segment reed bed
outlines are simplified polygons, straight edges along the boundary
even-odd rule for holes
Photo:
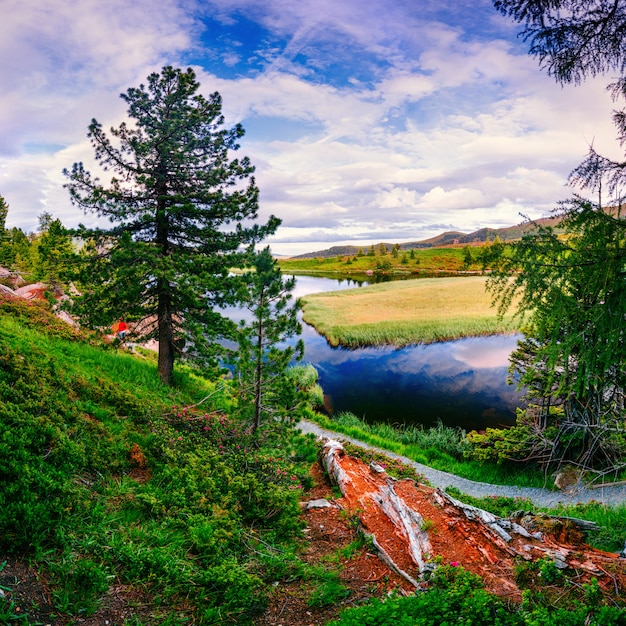
[[[491,304],[491,297],[485,290],[486,276],[431,278],[400,281],[372,285],[364,288],[307,295],[302,300],[304,321],[310,324],[332,344],[353,347],[390,344],[398,346],[456,339],[462,337],[510,333],[518,330],[520,322],[511,315],[500,319]]]

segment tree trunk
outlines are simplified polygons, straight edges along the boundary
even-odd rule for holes
[[[171,311],[169,304],[169,298],[165,295],[160,295],[158,305],[158,337],[159,341],[158,364],[158,373],[163,383],[170,386],[173,384],[174,352],[173,323]]]
[[[264,319],[263,314],[265,303],[265,289],[264,286],[261,290],[258,309],[261,313],[258,319],[257,341],[256,352],[256,359],[254,381],[254,407],[253,430],[255,433],[260,428],[261,418],[262,389],[263,379],[263,359]]]

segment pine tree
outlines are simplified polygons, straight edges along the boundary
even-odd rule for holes
[[[626,394],[626,333],[624,327],[626,312],[626,291],[623,286],[626,263],[626,221],[619,207],[604,208],[577,196],[562,206],[559,230],[565,230],[565,237],[550,228],[538,228],[526,235],[496,262],[489,283],[503,312],[519,297],[519,312],[527,315],[524,340],[511,358],[512,370],[527,392],[537,418],[535,434],[544,438],[543,430],[551,426],[553,439],[549,445],[551,462],[558,463],[566,459],[585,467],[598,469],[622,463],[626,455],[617,440],[624,437],[623,422]],[[557,405],[565,419],[556,422],[551,407]]]
[[[39,216],[40,228],[40,234],[35,239],[33,244],[36,251],[33,259],[35,279],[45,282],[51,286],[55,287],[65,282],[69,269],[68,265],[74,254],[70,232],[64,227],[59,219],[53,219],[51,214],[45,212]]]
[[[6,226],[6,220],[8,213],[9,206],[4,198],[0,194],[0,242],[4,237]]]
[[[199,86],[192,68],[184,71],[169,66],[149,76],[146,84],[120,95],[127,104],[130,121],[110,130],[110,138],[96,119],[91,122],[88,135],[102,168],[116,172],[106,187],[78,162],[66,174],[72,202],[87,212],[92,212],[114,223],[108,230],[80,229],[81,237],[92,242],[96,254],[90,255],[82,277],[88,287],[76,307],[91,325],[108,325],[122,314],[130,321],[141,322],[146,337],[155,337],[159,343],[158,369],[162,381],[172,385],[175,358],[181,355],[210,362],[218,351],[214,339],[229,332],[230,323],[215,308],[235,301],[237,278],[229,274],[229,268],[245,266],[248,248],[276,230],[280,221],[273,217],[264,225],[252,224],[258,212],[258,190],[252,175],[254,170],[247,157],[230,160],[230,152],[237,150],[244,131],[240,124],[224,130],[221,98],[217,91],[206,98],[198,93]]]
[[[611,0],[494,0],[494,6],[503,14],[524,25],[524,29],[521,34],[525,41],[530,41],[530,54],[538,57],[542,67],[560,83],[579,83],[587,77],[604,74],[619,75],[617,87],[624,89],[626,62],[626,49],[624,45],[624,33],[626,29],[626,7],[622,1]]]
[[[7,262],[11,259],[12,255],[8,245],[10,235],[6,229],[6,222],[9,207],[4,197],[0,196],[0,265],[6,266],[10,263]]]
[[[252,312],[252,323],[242,323],[239,333],[239,349],[236,355],[236,369],[241,386],[242,409],[252,409],[250,419],[253,431],[260,429],[263,414],[275,419],[277,412],[283,412],[278,417],[283,421],[289,418],[286,413],[295,403],[296,391],[294,383],[287,375],[287,369],[292,359],[301,360],[305,348],[300,340],[295,347],[287,346],[284,341],[301,334],[301,326],[297,318],[299,304],[292,302],[291,292],[295,286],[295,278],[284,280],[277,262],[273,259],[269,247],[254,256],[253,270],[244,274],[245,295],[241,298],[242,304]]]

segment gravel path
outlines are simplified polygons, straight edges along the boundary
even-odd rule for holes
[[[379,452],[413,466],[419,474],[423,475],[430,483],[434,487],[444,488],[450,486],[455,487],[464,493],[475,497],[492,496],[521,497],[532,501],[535,505],[551,507],[560,504],[574,504],[587,502],[592,500],[604,503],[608,505],[617,505],[626,501],[626,485],[617,485],[594,489],[579,487],[572,492],[552,491],[547,489],[496,485],[469,480],[449,473],[434,469],[405,457],[352,438],[345,435],[327,430],[310,421],[302,420],[297,427],[304,433],[312,433],[318,436],[347,441],[364,448]]]

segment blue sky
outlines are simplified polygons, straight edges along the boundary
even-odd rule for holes
[[[7,225],[36,231],[38,215],[47,210],[69,227],[95,220],[71,206],[61,171],[78,160],[94,170],[93,153],[85,134],[92,117],[108,128],[124,120],[126,110],[119,95],[165,65],[195,68],[203,93],[221,92],[227,124],[241,122],[246,130],[239,152],[253,161],[260,190],[260,218],[275,214],[284,222],[269,242],[276,253],[295,254],[347,243],[362,245],[384,241],[391,243],[420,240],[450,229],[468,232],[484,226],[498,227],[545,215],[572,192],[566,186],[567,174],[581,161],[591,143],[606,156],[620,156],[611,119],[612,103],[605,89],[606,77],[577,86],[561,87],[541,71],[517,35],[518,27],[497,13],[489,0],[157,0],[5,0],[0,7],[0,193],[10,205]]]

